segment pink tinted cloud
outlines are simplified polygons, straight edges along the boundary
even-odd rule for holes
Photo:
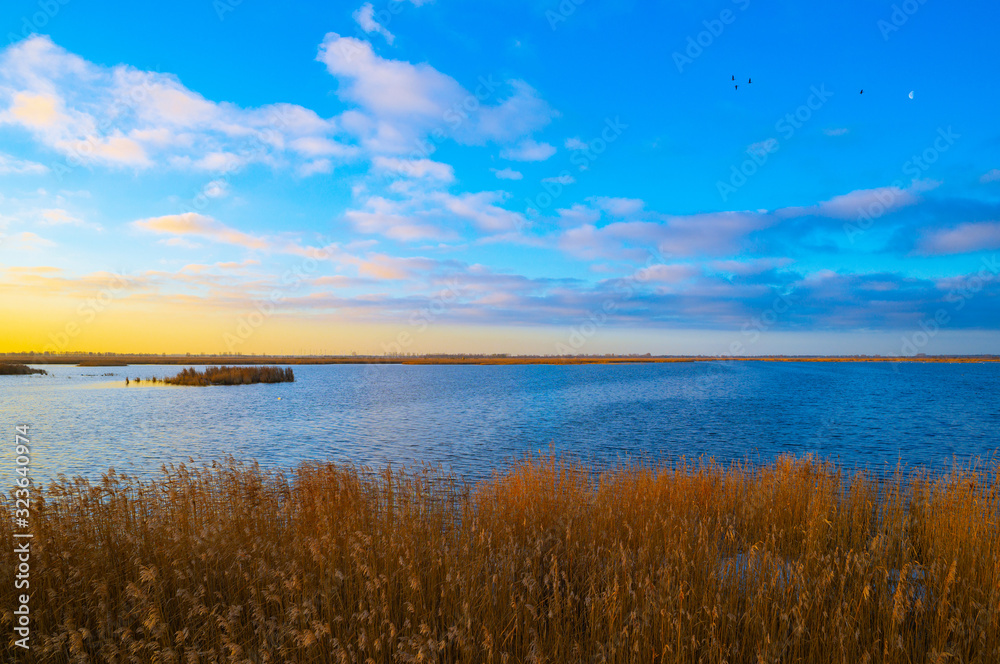
[[[939,255],[965,253],[983,250],[991,250],[1000,248],[1000,222],[974,222],[964,223],[952,228],[934,230],[923,236],[917,244],[917,253],[929,255]]]

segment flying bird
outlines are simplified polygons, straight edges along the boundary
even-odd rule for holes
[[[738,84],[733,86],[735,87],[734,88],[737,90],[738,90]]]
[[[752,78],[751,78],[749,79],[748,80],[748,84],[752,83]]]
[[[732,79],[734,81],[735,81],[735,77],[733,74]]]
[[[864,90],[862,89],[859,94],[863,94]]]

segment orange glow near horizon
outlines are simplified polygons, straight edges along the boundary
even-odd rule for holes
[[[143,353],[227,353],[298,355],[328,354],[332,355],[457,352],[554,352],[554,344],[564,332],[532,328],[510,329],[472,326],[432,325],[422,329],[403,320],[400,324],[351,322],[332,315],[315,315],[278,312],[266,317],[251,308],[219,309],[196,303],[182,304],[110,302],[99,312],[85,300],[60,296],[38,297],[7,294],[0,305],[0,318],[14,323],[0,327],[0,352],[38,352],[61,353],[84,352]]]
[[[679,330],[614,326],[591,328],[587,337],[580,334],[585,324],[542,326],[461,325],[439,320],[415,326],[406,316],[394,323],[357,320],[352,314],[311,313],[286,308],[264,317],[250,302],[221,304],[210,299],[149,297],[140,293],[99,301],[101,291],[93,291],[93,279],[83,279],[74,292],[65,290],[46,292],[45,287],[0,285],[0,353],[40,352],[59,353],[217,354],[336,355],[437,354],[441,353],[553,355],[577,354],[734,355],[853,355],[856,336],[850,332],[801,334],[776,331],[764,335],[754,344],[738,330]],[[996,335],[988,331],[944,331],[937,338],[939,354],[963,354],[963,348],[994,345]],[[901,332],[887,331],[869,335],[873,348],[870,354],[900,355]],[[742,352],[732,352],[733,343],[743,343]]]

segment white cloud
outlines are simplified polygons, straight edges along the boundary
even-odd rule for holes
[[[572,184],[576,182],[575,178],[571,175],[567,174],[562,174],[562,175],[544,178],[542,180],[543,183],[555,183],[559,184],[566,185]]]
[[[90,224],[72,215],[64,209],[58,208],[42,209],[38,213],[40,225],[47,226],[60,226],[67,225],[90,228],[97,230],[102,228],[96,224]]]
[[[498,179],[515,180],[519,180],[523,179],[523,175],[521,172],[508,168],[500,169],[492,168],[490,169]]]
[[[0,175],[40,174],[47,173],[49,169],[44,165],[34,162],[18,159],[4,153],[0,153]]]
[[[600,212],[586,205],[580,204],[574,204],[570,209],[558,209],[559,221],[562,226],[577,226],[593,224],[600,220],[601,215]]]
[[[374,277],[380,279],[397,280],[410,279],[423,272],[427,272],[437,267],[439,263],[431,259],[419,257],[408,258],[391,256],[384,254],[371,254],[366,260],[358,262],[358,270],[360,275]]]
[[[493,233],[518,231],[525,226],[526,221],[521,213],[515,213],[498,206],[508,196],[503,192],[480,192],[454,195],[439,192],[432,197],[441,203],[445,209],[457,216],[471,221],[482,231]]]
[[[985,183],[997,181],[1000,181],[1000,169],[993,169],[981,176],[980,182]]]
[[[897,209],[915,204],[919,201],[918,193],[936,188],[938,183],[928,180],[915,181],[906,189],[895,186],[853,191],[807,207],[791,207],[778,210],[775,214],[783,218],[794,217],[812,214],[841,219],[856,219],[861,213],[872,214],[874,210],[880,215]]]
[[[454,181],[454,171],[451,165],[427,159],[406,159],[376,156],[373,160],[374,170],[391,172],[414,178],[425,178],[447,183]]]
[[[373,5],[369,2],[366,2],[357,10],[353,13],[353,17],[358,24],[365,32],[370,34],[374,32],[382,34],[389,44],[393,44],[395,37],[389,30],[375,20],[375,13]]]
[[[131,225],[138,229],[164,235],[171,235],[181,237],[198,237],[221,243],[234,245],[257,250],[268,249],[271,245],[266,239],[248,234],[225,225],[209,216],[190,212],[181,214],[168,215],[134,221]]]
[[[603,211],[614,217],[622,218],[629,217],[639,214],[644,209],[645,203],[640,199],[635,199],[619,197],[592,197],[587,200],[598,209]]]
[[[501,158],[517,161],[542,161],[546,160],[556,153],[556,148],[548,143],[539,143],[532,139],[525,139],[516,146],[512,147],[504,148],[500,153]]]
[[[25,231],[13,235],[4,237],[0,234],[0,248],[11,248],[22,251],[36,251],[43,248],[54,247],[55,243],[32,232]]]
[[[341,99],[359,106],[341,115],[341,127],[359,137],[368,148],[381,153],[402,153],[416,150],[422,137],[433,134],[436,141],[448,137],[464,144],[482,144],[489,141],[508,142],[526,135],[548,124],[556,113],[526,82],[515,80],[502,82],[483,76],[469,89],[427,63],[413,63],[379,57],[367,41],[328,33],[321,44],[317,58],[340,83],[337,93]]]
[[[92,135],[80,140],[60,140],[55,143],[56,148],[74,158],[114,165],[125,165],[139,167],[149,167],[153,163],[148,156],[146,150],[141,144],[116,132],[112,135],[105,137]]]
[[[231,103],[210,101],[185,87],[174,75],[139,70],[126,65],[108,67],[87,61],[54,44],[48,37],[34,36],[0,50],[0,125],[19,127],[32,135],[41,144],[64,155],[70,167],[80,163],[141,168],[167,164],[177,168],[228,171],[253,163],[294,167],[315,157],[336,157],[343,160],[354,158],[357,149],[336,140],[343,133],[335,120],[321,118],[315,113],[298,105],[280,103],[249,109]]]
[[[223,198],[229,195],[230,188],[228,182],[222,179],[220,179],[211,181],[204,186],[202,191],[204,195],[210,198]]]
[[[333,163],[328,159],[317,159],[303,164],[297,169],[297,173],[302,177],[308,177],[317,174],[323,174],[330,173],[333,169]]]
[[[849,133],[849,129],[845,128],[830,128],[823,131],[828,136],[832,136],[832,137],[845,135]]]
[[[477,234],[492,235],[518,233],[528,223],[522,214],[505,209],[500,205],[510,196],[501,191],[453,194],[445,191],[426,191],[419,186],[394,187],[394,192],[403,197],[395,199],[375,195],[368,197],[362,208],[346,212],[345,217],[356,229],[364,233],[381,235],[397,241],[436,240],[454,240],[460,237],[458,231],[467,226]]]
[[[763,156],[769,153],[775,152],[779,146],[777,139],[773,138],[769,138],[762,141],[754,143],[748,146],[746,150],[748,154],[759,156]]]
[[[411,202],[392,200],[379,196],[370,196],[361,210],[348,210],[344,216],[359,232],[372,235],[378,235],[398,241],[437,240],[454,239],[454,232],[439,227],[427,219],[427,214]]]
[[[918,253],[930,255],[943,255],[965,253],[979,251],[994,250],[1000,248],[1000,222],[970,222],[961,224],[953,228],[937,229],[926,234],[917,244]]]
[[[664,264],[660,263],[641,268],[634,273],[633,277],[641,283],[677,283],[686,281],[702,274],[702,269],[696,265],[688,264]]]
[[[353,146],[343,144],[323,136],[304,136],[291,140],[288,145],[291,149],[306,157],[336,157],[346,159],[358,155],[358,150]]]
[[[564,145],[567,149],[574,150],[585,150],[589,148],[586,143],[577,137],[567,138]]]

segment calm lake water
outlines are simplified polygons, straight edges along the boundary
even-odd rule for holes
[[[0,425],[5,443],[0,451],[4,475],[12,475],[14,426],[25,422],[31,425],[33,476],[44,481],[60,473],[97,478],[111,466],[120,471],[152,476],[163,463],[222,459],[228,455],[270,466],[292,467],[304,460],[336,460],[376,466],[417,462],[440,464],[469,478],[480,478],[529,451],[555,449],[601,465],[638,457],[655,460],[702,456],[767,461],[782,453],[813,454],[881,472],[898,464],[946,469],[956,460],[989,459],[1000,446],[1000,364],[830,363],[710,362],[621,366],[478,366],[294,365],[296,383],[231,387],[124,386],[124,378],[176,375],[181,366],[139,366],[104,368],[47,366],[50,376],[0,376]]]

